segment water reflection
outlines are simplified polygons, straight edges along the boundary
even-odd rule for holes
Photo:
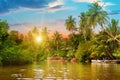
[[[118,64],[106,64],[100,63],[88,64],[72,63],[55,62],[44,62],[40,63],[36,63],[32,65],[20,66],[14,66],[4,67],[0,67],[0,80],[120,80],[120,65]]]
[[[91,68],[92,73],[92,77],[97,80],[120,80],[120,65],[119,64],[115,64],[101,63],[93,63],[91,66],[92,70]]]

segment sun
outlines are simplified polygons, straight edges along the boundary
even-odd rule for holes
[[[41,36],[37,36],[36,39],[37,42],[41,42],[42,40]]]

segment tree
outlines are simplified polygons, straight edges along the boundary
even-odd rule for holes
[[[7,39],[9,26],[7,22],[5,21],[0,21],[0,44],[6,40]]]
[[[120,27],[118,25],[118,20],[112,19],[110,24],[108,25],[108,29],[107,27],[108,32],[110,32],[114,37],[120,39],[117,37],[120,33]],[[115,41],[117,40],[112,38],[110,39],[113,39]]]
[[[106,29],[106,25],[109,23],[108,20],[109,18],[107,12],[103,10],[102,6],[99,5],[99,2],[96,2],[94,3],[93,4],[89,6],[89,9],[87,13],[89,14],[87,14],[88,16],[88,20],[87,20],[89,25],[93,28],[97,25],[100,25],[102,30],[104,30],[111,38],[116,39],[117,40],[116,41],[120,42],[117,38],[115,38],[115,36],[111,34],[113,33],[111,33]]]
[[[39,29],[38,31],[37,27],[34,27],[32,31],[33,34],[39,34]]]
[[[86,35],[87,31],[86,33],[87,23],[87,17],[85,12],[82,12],[80,18],[79,24],[80,28],[79,27],[80,31],[79,29],[80,33],[82,33],[84,35],[84,39],[86,42]]]
[[[108,26],[107,31],[112,34],[116,39],[118,37],[116,36],[120,34],[120,27],[118,25],[118,20],[112,19],[110,24]],[[115,39],[112,38],[110,39],[117,40]],[[111,36],[110,35],[110,37],[111,37]]]
[[[20,38],[20,33],[18,31],[12,30],[11,32],[10,30],[9,37],[9,38],[13,40],[18,44],[20,44],[21,43],[23,38]]]
[[[87,20],[88,18],[87,13],[83,12],[82,11],[80,18],[79,24],[79,28],[80,34],[83,34],[84,38],[85,41],[90,40],[90,39],[92,35],[92,30],[90,26],[88,25]]]
[[[52,44],[51,45],[53,49],[54,52],[55,50],[55,52],[54,56],[58,56],[60,51],[61,51],[62,45],[62,35],[57,31],[55,32],[54,33],[52,39],[53,37],[52,42]]]
[[[56,44],[56,50],[58,50],[62,40],[62,35],[58,32],[56,31],[53,36],[53,42],[55,46]]]
[[[80,61],[83,62],[90,62],[91,46],[93,44],[89,41],[88,41],[84,43],[81,42],[81,44],[80,42],[76,51],[75,57]]]
[[[119,35],[120,33],[120,27],[118,25],[118,20],[112,19],[110,24],[108,26],[107,31],[112,34],[110,35],[113,35],[114,37],[113,39],[112,37],[108,35],[109,37],[109,39],[107,40],[110,44],[111,42],[111,48],[112,52],[111,50],[112,53],[116,53],[119,47],[119,43],[120,42],[116,41],[120,39]],[[111,53],[111,55],[112,55],[112,54]]]
[[[117,59],[113,56],[113,52],[114,54],[117,50],[116,51],[116,46],[118,50],[119,45],[118,47],[118,42],[113,40],[111,40],[111,38],[105,31],[101,31],[100,33],[96,35],[93,41],[92,40],[93,43],[91,47],[92,49],[91,58],[97,59],[95,58],[100,59],[101,59],[105,58],[113,60],[113,59]]]
[[[49,37],[48,39],[48,31],[47,27],[44,27],[41,32],[42,37],[44,41],[48,41]]]
[[[88,19],[88,24],[92,27],[94,28],[96,25],[101,25],[99,26],[104,27],[104,25],[108,20],[108,16],[107,12],[103,10],[102,6],[99,5],[99,2],[97,2],[93,3],[93,4],[89,6],[89,9],[87,13]]]
[[[48,34],[48,30],[47,27],[45,27],[41,30],[40,35],[42,39],[42,43],[40,43],[39,48],[40,46],[39,50],[39,54],[37,56],[37,60],[43,60],[48,57],[51,52],[50,51],[50,46]]]
[[[74,30],[76,30],[76,24],[75,20],[72,16],[68,16],[68,20],[67,18],[65,22],[66,28],[66,29],[72,32],[73,34]]]
[[[92,43],[91,48],[92,52],[90,57],[94,59],[99,59],[108,58],[112,58],[113,60],[113,56],[111,54],[110,43],[106,40],[108,40],[108,36],[106,32],[105,34],[105,31],[100,31],[102,32],[98,32],[100,33],[96,35],[94,39],[92,39]]]

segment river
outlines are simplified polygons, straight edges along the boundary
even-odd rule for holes
[[[5,67],[1,66],[0,69],[0,80],[120,80],[120,64],[116,64],[100,63],[84,64],[78,63],[71,63],[55,62],[42,62],[40,63],[35,63],[30,65],[18,66],[3,66]]]

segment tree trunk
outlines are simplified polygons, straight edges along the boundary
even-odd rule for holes
[[[120,42],[119,40],[108,31],[102,26],[104,25],[101,25],[102,28],[112,39],[118,41],[116,42]]]
[[[116,58],[108,51],[106,51],[106,52],[108,56],[111,60],[115,60]]]

